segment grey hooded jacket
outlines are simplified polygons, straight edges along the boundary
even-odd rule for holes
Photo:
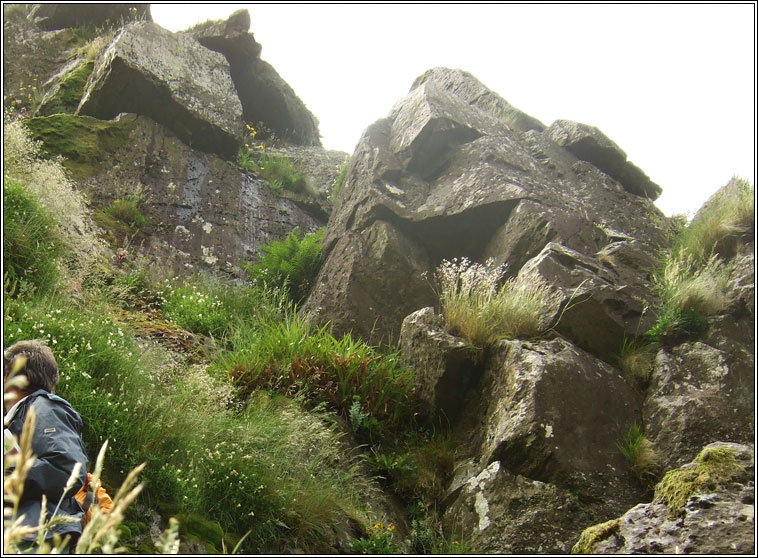
[[[66,400],[39,388],[22,401],[7,427],[19,440],[24,422],[30,408],[35,408],[36,422],[32,443],[32,451],[37,458],[27,476],[17,516],[26,515],[24,525],[37,526],[39,522],[42,494],[47,495],[47,518],[51,517],[60,501],[59,514],[80,518],[77,522],[54,525],[47,537],[52,537],[53,533],[79,535],[82,531],[81,519],[84,513],[73,495],[86,483],[88,457],[82,438],[82,419]],[[77,462],[83,463],[79,477],[72,488],[64,495],[63,490]],[[36,539],[36,535],[29,535],[28,540]]]

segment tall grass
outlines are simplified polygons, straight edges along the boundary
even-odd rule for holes
[[[744,236],[754,225],[754,188],[746,182],[736,178],[703,209],[689,225],[682,227],[672,240],[670,248],[664,252],[657,270],[653,275],[653,288],[660,301],[657,309],[658,321],[645,336],[654,341],[659,341],[668,337],[680,339],[700,335],[707,327],[706,317],[724,311],[730,303],[728,294],[731,269],[727,260],[736,253],[736,249]]]
[[[440,289],[440,301],[448,330],[462,337],[478,347],[483,347],[500,338],[535,338],[547,328],[546,318],[550,309],[559,302],[558,295],[542,282],[529,282],[520,278],[512,278],[499,287],[504,270],[503,266],[495,267],[491,260],[483,265],[463,259],[442,262],[435,272]]]
[[[755,198],[754,187],[745,180],[734,177],[723,191],[710,202],[676,238],[671,248],[671,252],[674,258],[692,261],[697,264],[704,264],[721,248],[726,240],[731,238],[734,242],[754,227],[755,213]]]
[[[39,291],[46,292],[54,287],[58,277],[58,261],[63,251],[63,246],[56,227],[56,221],[39,203],[31,193],[27,192],[18,182],[4,177],[3,184],[3,258],[4,280],[7,292],[14,293],[22,281]]]

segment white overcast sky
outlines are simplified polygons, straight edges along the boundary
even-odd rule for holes
[[[595,125],[625,151],[627,156],[664,189],[656,204],[667,214],[695,212],[712,193],[736,175],[755,183],[756,135],[756,7],[754,3],[730,4],[525,5],[469,4],[350,4],[151,4],[154,21],[174,32],[208,19],[220,19],[243,7],[251,14],[251,31],[263,48],[261,57],[273,66],[319,120],[323,147],[352,153],[365,127],[388,114],[393,104],[406,95],[415,77],[438,65],[466,70],[510,103],[548,125],[560,118]]]

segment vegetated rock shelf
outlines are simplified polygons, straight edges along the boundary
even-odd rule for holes
[[[153,23],[144,5],[105,5],[85,11],[40,4],[27,9],[4,7],[5,119],[23,122],[48,159],[60,155],[97,224],[101,240],[102,286],[130,278],[129,308],[118,315],[144,336],[196,347],[194,354],[176,353],[178,382],[209,382],[220,370],[246,389],[237,410],[273,391],[302,398],[292,408],[266,400],[265,405],[333,444],[333,430],[322,430],[325,407],[349,452],[364,448],[363,476],[385,479],[359,491],[366,509],[310,510],[326,528],[309,530],[299,511],[252,529],[245,551],[433,552],[432,539],[450,550],[490,553],[754,553],[755,322],[753,186],[736,177],[714,195],[689,225],[663,215],[653,203],[662,190],[595,126],[563,120],[547,125],[515,108],[463,69],[433,68],[418,77],[385,117],[367,127],[352,155],[321,148],[317,119],[261,55],[246,11],[175,34]],[[310,289],[300,307],[277,327],[304,351],[261,364],[265,304],[244,317],[235,333],[250,330],[245,351],[227,324],[176,325],[183,307],[153,285],[133,288],[150,267],[166,266],[177,281],[204,273],[235,294],[267,253],[285,262],[325,227],[311,278],[297,264],[265,271],[265,278]],[[439,272],[445,262],[462,272],[454,284],[467,289],[493,324],[511,319],[505,297],[539,285],[534,330],[527,335],[494,328],[484,341],[468,339],[440,299]],[[186,552],[221,551],[247,509],[198,517],[179,502],[170,502],[157,512],[185,520]],[[390,383],[413,406],[413,413],[378,402]],[[298,173],[273,187],[272,169],[285,157]],[[297,444],[297,460],[318,452],[303,436],[281,430]],[[5,290],[4,298],[26,305],[24,290]],[[378,361],[392,382],[383,384],[371,371]],[[463,261],[482,263],[477,276],[464,274]],[[448,449],[441,450],[429,433],[444,433]],[[335,463],[352,471],[352,460],[334,455]],[[240,315],[249,308],[243,294],[237,302]],[[189,288],[184,300],[206,300]],[[317,353],[329,344],[331,357],[320,360]],[[180,293],[177,282],[159,287]]]

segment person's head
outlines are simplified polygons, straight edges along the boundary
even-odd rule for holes
[[[53,393],[59,377],[57,363],[51,350],[40,340],[25,340],[16,343],[4,351],[3,359],[4,377],[6,378],[13,369],[14,363],[19,356],[23,356],[25,360],[23,367],[16,373],[26,377],[28,383],[24,391],[30,393],[38,389],[43,389],[49,392]]]

